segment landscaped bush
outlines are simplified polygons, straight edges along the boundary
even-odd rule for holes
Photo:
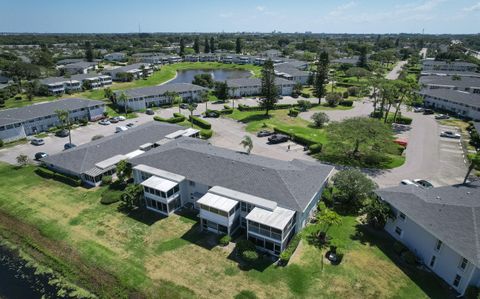
[[[231,114],[233,113],[233,109],[231,108],[226,109],[220,110],[220,114]]]
[[[156,121],[171,123],[177,123],[182,122],[187,118],[183,115],[177,116],[176,117],[174,112],[174,117],[166,119],[159,116],[155,116],[152,118]]]
[[[300,111],[295,108],[291,108],[293,109],[290,109],[288,115],[292,117],[297,117]]]
[[[304,98],[310,98],[310,94],[306,93],[303,93],[302,91],[301,96]]]
[[[101,199],[100,201],[101,203],[106,205],[114,203],[120,201],[122,196],[123,192],[119,190],[113,190],[109,188],[110,189],[106,189],[101,195]]]
[[[211,129],[211,124],[208,122],[198,117],[194,116],[189,116],[189,120],[193,122],[193,124],[197,125],[198,126],[203,129]]]
[[[154,116],[153,118],[155,121],[166,122],[166,119],[159,116]]]
[[[207,139],[211,138],[213,134],[213,130],[209,129],[203,129],[201,130],[200,131],[200,135],[203,139]]]
[[[4,145],[4,143],[2,139],[0,139],[0,147],[3,147]]]
[[[88,120],[86,119],[81,119],[80,122],[81,127],[82,126],[86,126],[88,124]]]
[[[252,291],[248,290],[242,290],[241,292],[234,296],[234,299],[256,299],[258,298],[256,294]]]
[[[292,134],[291,137],[294,142],[307,146],[309,146],[317,143],[317,142],[304,135],[300,134]]]
[[[309,146],[309,150],[311,154],[320,153],[322,150],[323,145],[321,144],[314,144]]]
[[[351,100],[343,100],[339,102],[339,105],[349,107],[353,106],[353,101]]]
[[[204,112],[205,116],[210,117],[218,118],[220,116],[220,112],[216,110],[207,109],[205,113]]]
[[[342,95],[342,97],[346,99],[347,97],[348,99],[349,95],[348,91],[344,91]]]
[[[179,117],[180,118],[181,117],[185,119],[187,118],[182,114],[177,112],[175,112],[174,114],[173,112],[173,117]]]
[[[410,125],[412,122],[412,118],[404,117],[405,116],[400,116],[396,118],[396,123],[399,124]]]
[[[103,185],[108,185],[112,183],[112,176],[104,176],[106,175],[102,176],[101,183]]]
[[[480,299],[480,288],[472,285],[467,288],[465,293],[464,296],[465,299]]]
[[[75,187],[80,186],[81,186],[82,183],[80,178],[74,177],[69,176],[58,173],[55,172],[45,168],[37,168],[35,171],[36,174],[44,178],[48,179],[52,179]]]
[[[351,86],[347,88],[347,90],[350,96],[356,96],[358,95],[360,90],[359,89],[359,88],[355,86]]]
[[[243,251],[241,254],[242,259],[247,262],[252,262],[256,261],[259,257],[258,253],[254,250],[245,250],[247,251]]]
[[[397,241],[395,241],[394,245],[393,243],[393,248],[394,252],[400,255],[401,253],[408,249],[401,243]]]
[[[274,127],[273,129],[275,133],[283,134],[286,135],[291,136],[291,135],[290,131],[285,130],[277,127]]]
[[[300,242],[301,238],[299,234],[298,234],[294,236],[285,250],[281,253],[279,257],[280,263],[282,265],[287,265],[290,259],[298,246]]]
[[[411,250],[406,250],[406,251],[402,253],[402,257],[407,264],[411,265],[415,265],[416,263],[416,257],[413,252],[409,251]]]
[[[219,244],[222,246],[226,246],[229,245],[229,244],[231,240],[231,236],[227,235],[222,236],[219,240]]]

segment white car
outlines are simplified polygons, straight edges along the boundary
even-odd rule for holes
[[[120,121],[125,121],[126,119],[127,118],[123,116],[119,116],[116,118]]]
[[[450,131],[445,131],[441,132],[440,136],[443,137],[456,139],[460,139],[461,137],[461,135],[457,133]]]
[[[128,128],[124,126],[119,126],[117,127],[116,128],[115,134],[116,133],[118,133],[123,132],[128,130]]]
[[[108,120],[104,119],[105,120],[102,120],[98,123],[101,125],[109,125],[112,123]]]
[[[401,181],[400,184],[403,185],[410,185],[419,186],[411,180],[407,179],[405,179]]]

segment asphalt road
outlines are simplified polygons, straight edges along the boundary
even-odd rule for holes
[[[385,78],[389,80],[396,80],[398,77],[401,71],[403,66],[408,62],[406,61],[399,61],[395,66],[390,72],[386,74]]]

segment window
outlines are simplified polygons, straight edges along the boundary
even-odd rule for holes
[[[441,240],[437,240],[435,247],[436,252],[437,251],[441,251],[440,250],[442,246],[442,242]]]
[[[400,236],[402,235],[402,229],[397,226],[395,229],[395,233]]]
[[[432,255],[432,257],[429,264],[430,268],[433,268],[435,264],[436,258],[435,254],[433,257]]]
[[[456,275],[454,281],[453,280],[453,285],[454,287],[458,287],[460,283],[461,279],[461,276],[460,275]]]
[[[195,186],[195,182],[191,181],[189,181],[189,185],[191,186]]]
[[[246,204],[245,202],[241,202],[241,211],[246,212],[247,211]]]
[[[468,264],[468,260],[467,259],[462,257],[461,261],[459,265],[459,268],[463,270],[465,270]]]
[[[404,222],[406,218],[406,215],[403,213],[401,211],[399,214],[399,218],[403,220]]]

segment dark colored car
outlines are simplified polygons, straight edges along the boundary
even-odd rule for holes
[[[55,132],[55,136],[65,138],[63,137],[68,137],[69,135],[69,131],[66,129],[61,129],[63,130],[59,130]]]
[[[146,112],[147,115],[153,115],[156,113],[151,109],[147,109]]]
[[[434,111],[431,109],[425,109],[423,113],[425,115],[429,115],[434,114]]]
[[[274,134],[272,131],[264,130],[260,130],[262,131],[257,132],[257,137],[265,137],[270,136]]]
[[[48,156],[49,155],[43,152],[37,152],[34,156],[35,160],[37,160],[37,161]]]
[[[66,150],[76,147],[76,145],[72,143],[66,143],[64,146],[64,150]]]
[[[127,123],[126,126],[129,127],[129,128],[134,126],[134,124],[132,123]]]
[[[113,117],[108,120],[112,123],[118,123],[119,121],[120,120],[116,117]]]
[[[188,104],[184,103],[182,103],[181,105],[180,103],[180,108],[183,109],[188,109]]]
[[[214,111],[208,111],[210,112],[206,112],[205,116],[208,117],[213,118],[217,118],[221,115],[218,112]]]
[[[289,140],[289,136],[281,134],[274,134],[268,138],[269,143],[274,144],[282,143],[287,141]]]

